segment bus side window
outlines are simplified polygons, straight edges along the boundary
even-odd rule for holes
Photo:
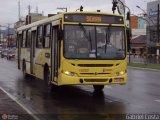
[[[50,47],[51,35],[51,24],[48,24],[44,26],[44,40],[43,47],[45,48],[49,48]]]
[[[24,48],[26,47],[26,31],[23,31],[22,36],[22,38],[21,47]]]
[[[30,48],[31,42],[31,34],[30,30],[27,30],[26,33],[27,41],[26,45],[27,43],[27,48]]]
[[[42,48],[43,46],[43,26],[39,26],[38,29],[37,37],[36,44],[37,49],[38,48]]]

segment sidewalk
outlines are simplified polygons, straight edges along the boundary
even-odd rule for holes
[[[27,113],[22,107],[13,100],[5,93],[0,89],[0,120],[34,120],[32,116]]]
[[[151,71],[160,72],[160,70],[156,69],[146,68],[137,67],[129,66],[127,67],[130,68],[142,70],[146,70]]]

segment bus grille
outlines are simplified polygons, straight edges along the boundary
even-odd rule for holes
[[[112,64],[78,64],[78,66],[83,67],[112,67],[114,65]]]
[[[79,73],[82,75],[109,75],[111,73]]]
[[[85,82],[107,82],[109,80],[107,79],[84,79]]]

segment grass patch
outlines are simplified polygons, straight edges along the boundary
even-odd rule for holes
[[[147,68],[152,69],[156,69],[160,70],[160,64],[150,64],[136,63],[128,63],[128,66],[134,67]]]

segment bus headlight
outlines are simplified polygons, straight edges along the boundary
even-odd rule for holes
[[[68,71],[63,72],[67,75],[69,75],[71,73]]]
[[[75,74],[74,72],[64,71],[64,74],[72,76],[76,75]]]
[[[120,76],[125,74],[125,71],[119,71],[121,72],[116,72],[116,76]]]
[[[120,71],[119,73],[120,75],[124,75],[125,72],[124,71]]]

